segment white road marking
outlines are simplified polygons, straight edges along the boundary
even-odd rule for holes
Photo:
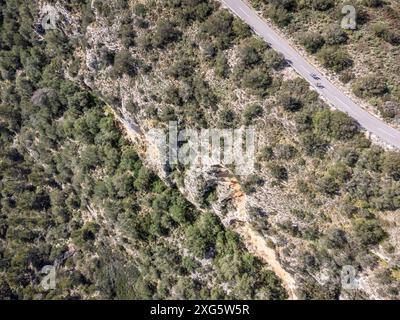
[[[250,17],[250,15],[241,8],[238,9],[243,12],[247,17]]]

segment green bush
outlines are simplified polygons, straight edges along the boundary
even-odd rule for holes
[[[346,114],[340,111],[323,110],[315,114],[313,118],[313,124],[316,132],[319,136],[332,138],[336,140],[347,140],[353,138],[358,131],[358,126],[356,122]]]
[[[329,45],[334,45],[346,43],[348,39],[347,33],[338,25],[334,24],[336,25],[333,25],[329,26],[328,30],[325,35],[325,42]]]
[[[245,46],[240,47],[238,54],[239,60],[242,66],[246,68],[251,67],[257,64],[261,61],[261,57],[259,55],[257,51],[254,47],[247,45],[243,45]]]
[[[235,18],[232,24],[232,29],[237,39],[244,39],[251,36],[251,30],[249,26],[240,19],[239,18]]]
[[[287,64],[286,60],[283,54],[277,52],[271,49],[265,52],[263,56],[264,63],[270,68],[277,70],[283,69]]]
[[[376,220],[358,219],[360,220],[355,221],[354,226],[354,232],[357,239],[364,245],[375,245],[382,241],[386,236],[385,232]]]
[[[374,7],[374,8],[382,6],[384,3],[384,1],[382,0],[363,0],[362,3],[364,5],[370,7]]]
[[[215,74],[220,77],[223,78],[227,78],[229,74],[230,68],[228,64],[228,61],[224,54],[221,51],[217,56],[215,60]]]
[[[256,104],[249,104],[251,105],[247,105],[243,112],[243,120],[245,125],[249,125],[255,118],[260,117],[263,113],[263,109],[260,105]]]
[[[271,6],[266,12],[269,18],[279,26],[283,27],[288,25],[291,22],[292,18],[291,14],[288,11],[288,10],[281,6]]]
[[[352,89],[355,94],[359,97],[366,98],[381,96],[385,94],[389,91],[386,81],[386,79],[381,76],[377,75],[369,75],[359,79],[353,84]]]
[[[187,244],[191,251],[198,257],[202,259],[208,257],[215,255],[212,252],[214,251],[218,234],[222,231],[222,227],[216,216],[210,213],[203,213],[194,225],[188,227],[186,234],[187,240]]]
[[[135,45],[136,32],[133,29],[132,25],[130,24],[123,24],[120,28],[119,32],[119,36],[121,39],[123,45],[127,48],[131,47]]]
[[[324,38],[320,35],[318,33],[308,32],[303,34],[300,37],[300,41],[301,43],[309,53],[315,53],[321,49],[325,42]]]
[[[242,85],[247,88],[251,89],[255,94],[262,96],[264,96],[267,92],[268,87],[272,84],[272,79],[270,75],[266,72],[258,69],[254,69],[244,73],[242,81]]]
[[[151,185],[155,178],[154,174],[143,166],[144,167],[141,167],[138,173],[138,175],[135,181],[134,182],[134,186],[137,190],[144,191],[149,191]]]
[[[348,53],[339,48],[335,47],[324,47],[319,51],[318,56],[324,66],[336,72],[340,72],[351,67],[353,65],[353,61],[348,54]]]
[[[381,113],[383,117],[388,118],[394,118],[400,115],[400,104],[393,101],[386,101],[379,108]]]
[[[258,176],[254,174],[249,176],[242,182],[242,184],[241,185],[243,190],[246,194],[250,194],[256,191],[256,186],[261,186],[264,184],[264,180]]]
[[[312,8],[321,11],[325,11],[333,7],[335,3],[334,0],[312,0]]]
[[[398,181],[400,181],[400,153],[398,152],[387,152],[385,155],[383,163],[383,168],[384,172],[394,179]]]
[[[392,30],[388,25],[382,22],[377,22],[372,26],[372,30],[376,36],[393,45],[400,45],[400,33],[397,32]]]
[[[169,74],[171,74],[175,79],[179,79],[188,78],[192,76],[194,72],[195,63],[193,60],[183,57],[184,58],[177,59],[175,63],[169,68]]]
[[[340,190],[340,186],[339,185],[334,178],[329,175],[325,175],[318,180],[318,184],[320,191],[328,195],[336,195],[338,194]]]
[[[307,155],[311,155],[319,157],[323,157],[325,154],[329,145],[327,141],[320,137],[312,133],[307,132],[307,133],[301,135],[301,141],[305,151]]]
[[[124,51],[117,52],[114,59],[114,67],[113,72],[114,70],[115,75],[120,77],[124,74],[131,76],[135,76],[137,73],[137,63],[135,59],[130,55],[129,51],[122,50]]]
[[[213,38],[215,38],[217,47],[221,49],[225,49],[229,47],[234,39],[233,24],[234,19],[232,15],[226,10],[219,10],[213,14],[202,24],[201,31],[204,34]]]
[[[146,17],[146,16],[148,9],[145,4],[139,3],[135,5],[133,9],[134,14],[143,18]]]
[[[152,39],[152,43],[155,47],[159,48],[163,48],[167,46],[167,45],[171,43],[179,40],[181,36],[181,32],[177,29],[175,27],[172,22],[164,20],[157,22],[157,24],[156,29],[151,39]]]
[[[259,159],[262,161],[269,161],[273,159],[274,157],[274,152],[272,147],[270,146],[264,146],[261,150],[259,154]]]
[[[279,101],[282,105],[286,111],[294,112],[300,110],[302,107],[302,102],[297,98],[290,94],[284,93],[282,93],[279,99]]]
[[[235,113],[231,110],[227,108],[224,109],[219,112],[219,122],[222,127],[226,127],[228,128],[233,126],[235,119]]]
[[[291,11],[291,10],[295,9],[297,5],[297,1],[295,0],[269,0],[263,2],[267,2],[275,6],[280,6],[286,9]]]
[[[269,167],[272,177],[274,178],[281,181],[283,180],[287,180],[288,178],[288,173],[286,168],[282,166],[274,164],[273,164]]]

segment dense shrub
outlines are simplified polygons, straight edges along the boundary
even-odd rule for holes
[[[222,127],[230,127],[233,125],[235,118],[235,113],[231,110],[227,108],[224,109],[219,112],[219,122]]]
[[[234,34],[232,25],[234,20],[233,16],[226,10],[220,10],[211,15],[202,25],[201,32],[216,39],[216,43],[219,48],[223,49],[229,47],[234,38],[235,34]]]
[[[176,30],[175,26],[169,21],[164,20],[157,23],[156,29],[151,39],[154,46],[158,48],[163,48],[170,43],[174,42],[180,39],[181,35],[181,33],[177,28]]]
[[[321,11],[325,11],[333,7],[335,3],[334,0],[312,0],[312,8]]]
[[[261,58],[258,53],[255,47],[247,45],[243,45],[239,50],[238,54],[240,61],[241,64],[245,67],[251,67],[257,64],[261,61]]]
[[[245,124],[248,125],[256,118],[261,116],[263,113],[263,109],[260,105],[256,104],[251,104],[247,106],[243,112],[243,119]]]
[[[272,68],[276,70],[279,70],[285,67],[287,64],[286,60],[283,54],[277,52],[273,50],[268,50],[264,53],[263,57],[264,63],[270,68]]]
[[[346,234],[343,230],[339,229],[332,229],[328,231],[325,241],[327,246],[327,247],[331,249],[336,248],[343,248],[347,243],[347,239]]]
[[[339,111],[324,110],[315,114],[313,118],[313,122],[316,133],[320,136],[332,138],[338,140],[347,140],[352,138],[358,131],[358,126],[356,122],[351,118],[344,113]]]
[[[268,9],[267,13],[268,17],[278,25],[282,27],[287,26],[290,22],[292,18],[291,14],[282,6],[272,6]]]
[[[251,36],[251,30],[249,26],[240,19],[239,18],[235,18],[232,25],[232,29],[235,35],[238,39],[244,39]]]
[[[376,22],[372,27],[372,29],[375,35],[387,42],[393,45],[400,45],[400,33],[397,32],[393,30],[387,24],[380,22]]]
[[[376,245],[386,237],[386,234],[380,225],[379,225],[378,221],[374,220],[361,219],[354,222],[354,229],[355,235],[360,242],[364,245]]]
[[[194,72],[195,63],[193,60],[184,57],[176,59],[175,63],[169,68],[169,72],[173,77],[177,79],[188,78],[192,76]]]
[[[325,193],[328,195],[336,195],[338,194],[340,190],[340,186],[336,180],[331,176],[329,175],[325,175],[319,179],[318,182],[317,181],[320,191]]]
[[[352,89],[355,94],[359,97],[365,98],[369,98],[377,96],[381,96],[389,91],[388,87],[386,83],[386,79],[381,76],[375,75],[369,75],[364,77],[357,80],[353,85]]]
[[[393,101],[385,101],[380,107],[381,114],[386,118],[394,118],[400,115],[400,104]]]
[[[127,48],[128,48],[135,45],[136,32],[133,29],[131,24],[129,23],[125,24],[123,24],[120,28],[119,32],[119,36],[121,39],[123,45]]]
[[[268,4],[269,3],[276,6],[280,6],[288,10],[294,10],[297,4],[296,0],[268,0]]]
[[[329,145],[327,141],[317,135],[307,132],[309,133],[302,134],[301,137],[301,141],[303,146],[306,153],[306,154],[315,156],[319,157],[323,157],[326,152]]]
[[[284,93],[280,96],[279,102],[281,103],[285,110],[293,112],[296,111],[300,110],[302,107],[302,102],[296,97],[290,94]]]
[[[230,69],[227,59],[223,53],[219,53],[216,58],[215,61],[215,74],[220,77],[222,78],[226,78],[228,76]]]
[[[282,166],[274,164],[272,164],[269,169],[272,176],[274,178],[278,180],[287,180],[288,178],[288,172],[286,168]]]
[[[353,62],[348,53],[336,47],[325,47],[319,51],[318,56],[322,62],[324,66],[336,72],[340,72],[352,66]]]
[[[374,8],[382,6],[384,3],[384,1],[382,0],[363,0],[362,3],[364,5],[370,7],[374,7]]]
[[[246,194],[250,194],[256,191],[256,187],[258,186],[262,186],[264,184],[264,180],[262,178],[255,174],[248,176],[242,183],[241,185],[243,190]]]
[[[218,234],[222,231],[222,227],[216,216],[210,213],[202,214],[196,223],[188,228],[186,233],[188,241],[188,246],[195,255],[201,258],[210,258],[214,257],[215,253],[215,247]]]
[[[261,96],[265,95],[267,92],[268,87],[272,84],[272,79],[270,75],[266,72],[258,69],[254,69],[252,70],[244,73],[242,81],[243,86],[250,89],[255,93]]]
[[[113,70],[116,76],[121,76],[124,74],[131,76],[135,76],[137,72],[137,64],[136,60],[130,55],[129,51],[122,50],[124,51],[117,52],[114,59],[114,68]]]
[[[324,38],[319,34],[317,33],[307,32],[309,33],[305,33],[300,36],[300,41],[307,51],[311,53],[315,53],[320,49],[321,49],[325,42]]]
[[[385,154],[385,157],[383,163],[383,168],[384,172],[385,172],[394,179],[398,181],[400,180],[400,153],[398,152],[389,152]]]
[[[325,42],[330,45],[333,45],[345,43],[348,39],[347,33],[338,25],[331,25],[325,35]]]

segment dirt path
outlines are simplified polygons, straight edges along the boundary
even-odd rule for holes
[[[287,291],[289,296],[289,300],[297,300],[298,298],[295,292],[296,285],[293,277],[285,270],[283,268],[277,258],[276,253],[272,248],[268,247],[266,239],[257,232],[252,229],[247,223],[246,225],[238,228],[236,230],[242,237],[247,248],[251,252],[271,267],[271,269],[281,280],[283,285]]]
[[[268,265],[269,265],[271,269],[281,280],[283,285],[287,291],[290,300],[298,300],[295,290],[296,287],[294,278],[283,268],[278,259],[275,250],[269,247],[268,244],[267,239],[261,235],[251,227],[249,223],[247,222],[235,227],[235,231],[239,233],[241,236],[247,249],[256,256]],[[220,182],[223,183],[228,184],[230,190],[232,190],[232,198],[237,210],[237,216],[242,217],[245,222],[247,213],[246,206],[246,196],[243,192],[237,179],[224,172],[219,173]]]

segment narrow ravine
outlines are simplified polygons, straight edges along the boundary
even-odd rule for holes
[[[294,300],[298,299],[295,290],[296,287],[294,278],[283,268],[277,257],[275,250],[274,250],[268,246],[266,238],[262,236],[251,227],[249,222],[245,221],[247,213],[246,210],[246,196],[242,190],[239,182],[236,178],[231,176],[228,172],[221,171],[218,175],[219,180],[218,183],[222,185],[225,184],[232,193],[232,200],[236,210],[235,216],[242,218],[243,223],[230,227],[240,235],[246,248],[253,254],[270,267],[270,268],[277,276],[281,281],[288,294],[290,300]],[[135,125],[130,124],[127,120],[118,115],[116,111],[110,107],[110,109],[121,126],[129,140],[136,145],[140,145],[142,149],[145,144],[145,138],[143,132]],[[143,156],[144,154],[143,150],[139,154]]]
[[[283,285],[287,291],[290,300],[298,300],[295,289],[296,287],[294,277],[284,269],[277,257],[276,251],[268,246],[267,238],[264,237],[258,232],[251,227],[249,222],[246,222],[246,217],[247,213],[246,208],[246,196],[241,189],[239,182],[236,178],[231,177],[227,174],[220,174],[221,180],[222,183],[226,183],[232,192],[233,196],[232,197],[234,203],[237,211],[236,216],[242,217],[243,223],[237,224],[234,229],[241,237],[247,249],[256,256],[268,265],[271,269],[281,280]]]

